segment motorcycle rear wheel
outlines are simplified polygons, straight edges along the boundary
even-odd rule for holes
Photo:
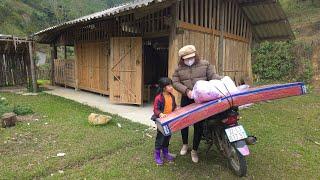
[[[217,147],[223,155],[227,158],[229,167],[237,176],[242,177],[246,175],[247,173],[247,164],[244,156],[230,143],[224,130],[224,128],[220,128],[222,127],[214,129],[215,143]]]
[[[228,162],[230,167],[237,176],[242,177],[246,175],[247,171],[247,164],[244,156],[240,153],[237,150],[234,146],[230,145],[230,149],[231,153],[230,157],[228,157]]]

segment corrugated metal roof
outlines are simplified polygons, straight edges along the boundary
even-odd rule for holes
[[[252,25],[255,38],[259,40],[284,39],[294,39],[294,35],[292,31],[286,16],[278,1],[276,0],[238,0],[239,3],[244,13],[245,13]],[[42,30],[34,34],[33,36],[42,35],[48,32],[56,30],[58,31],[62,29],[67,28],[78,23],[85,22],[105,17],[116,15],[123,12],[143,7],[148,6],[152,4],[171,0],[136,0],[131,2],[124,4],[99,12],[95,13],[73,20]]]
[[[282,8],[278,1],[274,0],[239,0],[241,7],[248,18],[252,24],[253,30],[255,37],[259,40],[269,40],[276,39],[274,40],[283,39],[294,39],[294,35],[291,28],[288,20]]]
[[[153,3],[157,3],[166,1],[168,0],[137,0],[127,3],[111,8],[98,12],[85,16],[81,17],[77,19],[65,22],[60,24],[40,31],[34,34],[34,35],[38,35],[54,29],[55,29],[69,25],[78,24],[76,23],[84,22],[92,20],[115,15],[119,13],[134,9],[139,8],[146,6],[147,6]]]

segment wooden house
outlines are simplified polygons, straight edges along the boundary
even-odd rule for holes
[[[195,45],[200,58],[209,61],[221,75],[230,75],[238,84],[241,80],[249,84],[252,80],[251,61],[251,46],[253,41],[288,39],[295,38],[285,15],[278,1],[274,0],[137,0],[48,28],[34,34],[39,43],[51,44],[52,50],[52,62],[55,67],[52,77],[58,83],[73,87],[103,94],[109,95],[111,101],[115,103],[135,104],[142,105],[144,96],[149,95],[148,91],[152,85],[156,83],[159,77],[166,76],[171,77],[179,61],[178,51],[182,46],[190,44]],[[74,46],[75,57],[73,60],[57,59],[57,46]]]

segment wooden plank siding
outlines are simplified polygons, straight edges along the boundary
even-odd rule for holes
[[[77,88],[91,91],[107,95],[109,94],[108,72],[109,68],[108,66],[109,50],[109,44],[108,46],[109,41],[99,41],[95,42],[78,42],[76,45],[75,52],[77,55],[77,76],[76,78],[78,81],[76,86]]]
[[[196,0],[192,1],[188,0],[179,1],[179,8],[178,12],[179,16],[178,20],[184,22],[211,29],[219,31],[220,30],[219,26],[220,22],[219,15],[221,11],[219,8],[221,3],[225,3],[224,9],[225,17],[223,22],[224,30],[228,33],[247,39],[249,42],[251,28],[249,23],[240,9],[238,3],[234,1],[230,1],[226,2],[221,0]],[[193,13],[195,16],[193,17]],[[195,2],[195,4],[192,3]]]
[[[73,59],[55,59],[54,62],[54,69],[55,76],[54,74],[55,80],[55,84],[62,85],[66,87],[75,87],[75,60]]]
[[[199,55],[201,59],[205,59],[215,66],[218,71],[219,42],[221,34],[223,34],[222,46],[223,50],[219,52],[222,54],[222,70],[218,73],[222,75],[227,75],[233,78],[238,84],[241,81],[246,81],[246,83],[251,83],[252,76],[251,67],[251,52],[250,50],[252,33],[250,24],[247,20],[236,1],[208,0],[195,0],[195,4],[194,8],[188,8],[189,12],[186,11],[186,6],[191,6],[194,4],[188,4],[192,1],[186,0],[181,0],[179,6],[177,28],[180,29],[176,37],[177,41],[178,49],[185,45],[192,44],[196,46]],[[196,16],[189,20],[187,14],[195,14]],[[220,3],[225,3],[222,7]],[[219,8],[224,7],[223,11]]]

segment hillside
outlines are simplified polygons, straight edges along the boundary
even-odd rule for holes
[[[297,40],[303,42],[310,43],[313,41],[320,41],[320,0],[280,0],[280,2],[283,8],[289,19],[290,24],[293,30]]]
[[[25,36],[33,33],[50,26],[69,20],[79,17],[114,6],[121,3],[125,2],[127,0],[44,0],[0,0],[0,34],[13,34],[19,36]]]

